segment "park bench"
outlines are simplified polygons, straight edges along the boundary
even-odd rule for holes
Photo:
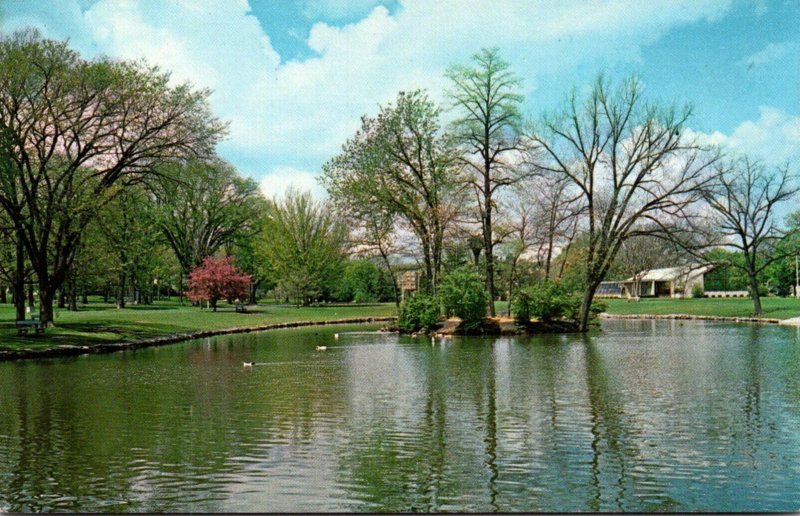
[[[244,313],[246,312],[246,308],[244,304],[236,304],[235,307],[235,311],[239,313]]]
[[[42,333],[44,329],[40,322],[39,318],[39,314],[31,314],[30,319],[21,320],[17,320],[16,323],[17,331],[19,335],[25,335],[28,333],[28,329],[31,328],[38,334]]]

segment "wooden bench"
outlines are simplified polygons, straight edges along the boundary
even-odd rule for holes
[[[40,322],[39,318],[39,314],[31,314],[31,319],[19,320],[16,321],[16,324],[18,335],[26,335],[29,328],[33,328],[37,334],[43,333],[44,329]]]
[[[246,310],[246,306],[243,304],[236,304],[235,307],[235,311],[239,313],[244,313],[248,310]]]

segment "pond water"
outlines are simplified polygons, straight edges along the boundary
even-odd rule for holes
[[[656,321],[606,321],[601,332],[589,335],[458,338],[431,345],[430,340],[371,333],[344,333],[366,327],[326,327],[220,337],[157,348],[73,358],[0,363],[0,511],[155,512],[378,511],[793,511],[800,508],[800,335],[797,329],[702,322]],[[242,361],[257,361],[253,368],[243,368]]]

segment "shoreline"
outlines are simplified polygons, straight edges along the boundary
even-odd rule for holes
[[[701,315],[679,314],[611,314],[603,312],[598,316],[602,319],[613,320],[689,320],[696,320],[726,322],[749,323],[771,324],[780,325],[785,320],[773,318],[745,317],[723,316]]]
[[[299,321],[278,323],[256,326],[244,326],[211,330],[201,330],[190,332],[171,334],[132,341],[121,341],[82,346],[72,345],[64,345],[56,347],[47,347],[39,349],[27,348],[15,350],[0,350],[0,362],[25,359],[31,359],[76,356],[85,354],[106,353],[172,344],[207,337],[231,334],[259,332],[282,329],[331,325],[354,324],[363,324],[395,321],[398,317],[392,316],[375,316],[373,317],[360,317],[321,321]]]

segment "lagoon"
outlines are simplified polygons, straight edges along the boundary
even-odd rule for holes
[[[463,337],[438,341],[367,332],[378,327],[324,327],[224,336],[162,347],[70,358],[0,363],[0,510],[105,512],[428,511],[796,511],[800,500],[800,329],[773,326],[686,321],[603,321],[601,331],[586,335]]]

